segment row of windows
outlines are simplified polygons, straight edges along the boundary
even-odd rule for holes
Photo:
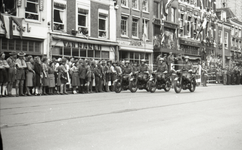
[[[121,16],[121,35],[124,36],[128,36],[128,33],[129,29],[128,31],[129,21],[129,17],[127,16]],[[139,36],[139,19],[137,18],[132,18],[132,37],[134,37],[138,38]],[[142,33],[145,34],[146,34],[146,38],[148,38],[148,27],[149,21],[145,19],[142,19]]]
[[[121,6],[128,7],[132,7],[133,9],[140,10],[140,5],[139,7],[140,4],[140,2],[139,4],[140,0],[132,0],[132,6],[129,6],[129,1],[131,0],[121,0]],[[142,0],[142,6],[141,10],[144,11],[148,12],[148,0]]]
[[[93,50],[92,50],[76,48],[62,47],[52,47],[52,55],[54,56],[71,57],[86,58],[88,57],[98,59],[108,59],[110,58],[109,53],[111,52],[107,51]]]
[[[131,61],[129,62],[137,62],[139,64],[141,63],[141,59],[144,59],[148,61],[148,64],[150,64],[150,63],[149,59],[151,55],[150,53],[136,52],[121,51],[119,52],[120,60],[125,60],[127,59]]]
[[[2,50],[13,51],[13,50],[16,51],[23,51],[30,52],[41,53],[41,42],[34,41],[28,40],[10,40],[3,38],[1,39],[0,40],[0,47]]]
[[[54,3],[54,30],[58,31],[65,32],[66,28],[66,6],[63,4],[58,3]],[[88,25],[89,19],[89,11],[81,8],[78,8],[78,15],[77,19],[78,27],[78,34],[83,35],[88,35],[89,31],[88,32],[89,23]],[[98,36],[101,38],[109,38],[107,37],[108,33],[108,28],[107,22],[108,24],[108,18],[107,14],[100,13],[99,15],[98,24]]]

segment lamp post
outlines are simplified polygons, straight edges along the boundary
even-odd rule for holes
[[[223,68],[225,68],[225,54],[224,41],[224,28],[225,18],[222,18],[222,56]],[[224,13],[223,11],[222,13]]]

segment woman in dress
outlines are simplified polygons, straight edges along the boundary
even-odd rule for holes
[[[48,60],[45,56],[42,60],[43,75],[43,95],[47,95],[46,90],[49,85],[48,74]]]
[[[76,88],[76,87],[80,86],[80,82],[79,78],[78,71],[77,63],[73,63],[73,65],[70,70],[71,78],[71,83],[73,91],[73,94],[76,94],[77,93]]]
[[[55,82],[55,75],[54,74],[55,70],[54,72],[55,66],[56,65],[52,62],[50,62],[48,66],[48,71],[49,85],[49,93],[50,95],[54,94]]]
[[[36,92],[35,90],[35,95],[41,95],[42,82],[43,74],[43,70],[41,65],[41,61],[39,56],[38,56],[34,58],[35,63],[34,66],[35,76],[36,74],[35,79],[35,86]]]
[[[5,96],[5,91],[7,95],[7,89],[6,87],[8,79],[8,73],[7,68],[8,70],[9,66],[6,60],[5,59],[5,54],[4,52],[0,52],[0,97]]]
[[[28,56],[26,60],[27,69],[26,72],[26,81],[25,85],[26,83],[26,87],[27,95],[30,96],[31,96],[30,90],[31,86],[32,88],[34,84],[33,83],[35,75],[34,66],[34,61],[32,56]]]

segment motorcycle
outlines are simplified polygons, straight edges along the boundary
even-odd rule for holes
[[[194,92],[196,88],[196,80],[195,75],[197,71],[197,69],[194,73],[192,70],[189,70],[188,73],[192,76],[188,79],[184,74],[184,71],[186,70],[179,70],[175,73],[177,73],[177,76],[174,81],[174,89],[176,93],[180,93],[182,89],[185,90],[189,89],[191,91],[189,92]]]
[[[129,85],[130,81],[127,75],[118,75],[116,80],[114,82],[114,91],[117,93],[119,93],[123,90],[128,90],[129,89]]]
[[[153,93],[157,90],[155,89],[159,89],[159,90],[163,89],[167,92],[169,92],[171,88],[172,83],[167,71],[163,72],[165,73],[161,73],[153,72],[148,83],[149,89],[150,92]]]
[[[134,93],[135,91],[136,93],[137,89],[143,90],[141,89],[146,89],[147,93],[149,90],[148,84],[149,78],[149,74],[147,72],[143,74],[139,73],[134,73],[130,80],[130,84],[129,87],[130,91]]]

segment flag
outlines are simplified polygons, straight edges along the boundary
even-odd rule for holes
[[[165,14],[168,15],[168,9],[171,5],[171,3],[175,0],[168,0],[168,1],[165,6]]]
[[[143,41],[146,42],[148,36],[147,29],[148,29],[147,26],[145,19],[144,21],[144,25],[143,23],[144,27],[143,36]]]
[[[12,17],[9,15],[1,13],[0,16],[5,28],[4,31],[5,29],[5,35],[7,39],[12,39],[13,37],[12,22]]]
[[[24,30],[22,26],[22,24],[23,18],[12,17],[12,19],[16,24],[19,28],[20,30],[19,29],[20,35],[21,40],[22,39],[22,35]]]

